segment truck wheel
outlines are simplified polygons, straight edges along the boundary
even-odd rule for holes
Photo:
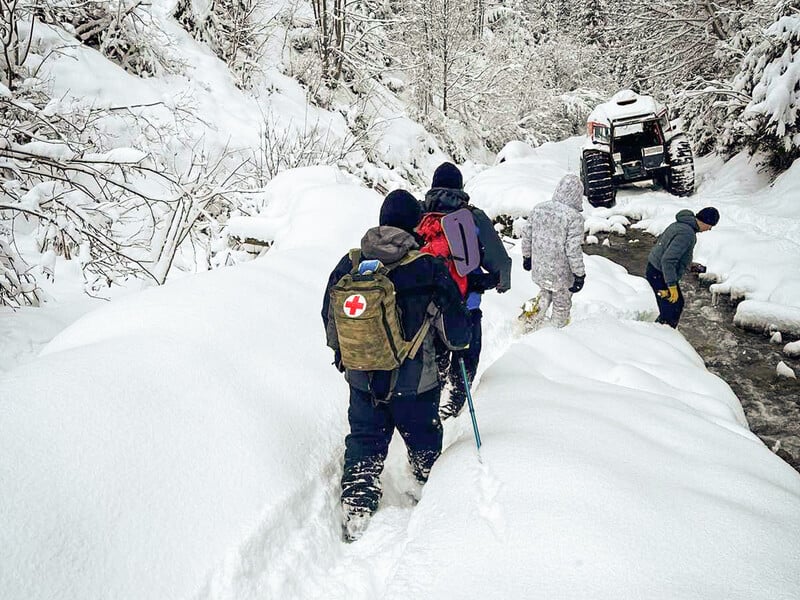
[[[610,156],[606,153],[594,150],[588,150],[583,153],[582,159],[582,172],[585,192],[589,203],[594,207],[611,207],[615,205],[615,198],[616,192],[612,180],[613,170]]]
[[[684,137],[677,137],[670,141],[667,150],[668,168],[666,180],[666,188],[669,193],[678,196],[690,196],[694,191],[694,182],[695,184],[693,153],[689,141]]]

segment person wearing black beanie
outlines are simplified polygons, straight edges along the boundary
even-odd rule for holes
[[[396,190],[389,193],[386,197],[381,207],[379,217],[379,225],[396,227],[412,234],[414,229],[418,224],[422,215],[420,204],[414,196],[405,190]]]
[[[432,180],[431,188],[441,188],[457,190],[463,189],[463,177],[457,166],[449,162],[444,162],[435,171]]]
[[[720,216],[718,210],[713,207],[705,207],[699,211],[696,215],[696,219],[700,222],[710,227],[716,226],[719,221]]]
[[[394,430],[398,430],[404,439],[417,491],[426,481],[433,465],[441,453],[443,429],[438,414],[441,391],[435,357],[434,339],[443,334],[454,348],[465,348],[470,344],[471,322],[460,292],[443,262],[432,255],[418,252],[419,246],[414,230],[420,220],[421,208],[415,197],[406,191],[396,190],[387,195],[380,208],[378,226],[370,228],[362,238],[360,247],[343,256],[329,277],[323,301],[322,314],[327,344],[334,352],[334,364],[349,384],[349,433],[346,437],[341,497],[344,540],[353,541],[361,535],[378,506],[381,495],[380,477]],[[400,365],[392,370],[369,361],[387,347],[398,348],[414,340],[420,342],[415,353],[396,357]],[[374,310],[380,304],[381,319],[370,318],[369,309]],[[376,300],[375,289],[386,289],[385,300]],[[436,327],[432,327],[432,311],[437,313]],[[379,322],[377,329],[369,327],[369,322]],[[391,291],[385,288],[386,278],[391,282]],[[365,330],[359,323],[368,323]]]
[[[705,267],[692,262],[693,250],[696,243],[696,233],[710,230],[719,222],[720,216],[718,210],[713,207],[705,207],[695,214],[685,209],[676,213],[676,221],[667,227],[659,237],[648,257],[646,277],[655,295],[659,313],[656,321],[677,328],[684,305],[684,298],[679,286],[679,281],[688,266],[694,272],[705,272]]]
[[[511,288],[511,260],[501,239],[488,216],[480,209],[469,204],[470,197],[463,189],[463,176],[457,166],[449,162],[444,162],[436,168],[432,180],[432,187],[426,194],[423,204],[423,218],[417,230],[424,240],[422,250],[434,253],[453,266],[453,258],[447,249],[449,242],[442,243],[436,238],[443,230],[435,220],[441,221],[442,215],[468,208],[474,222],[473,235],[477,235],[477,244],[480,255],[480,265],[460,280],[461,289],[466,291],[466,305],[470,312],[472,323],[472,340],[467,350],[451,352],[440,343],[437,348],[437,360],[442,381],[449,381],[451,389],[450,397],[440,410],[442,418],[457,416],[465,404],[467,391],[460,367],[460,359],[464,362],[467,377],[471,382],[476,374],[481,350],[482,314],[480,307],[482,294],[492,288],[502,294]],[[439,248],[445,248],[445,254],[439,254]]]

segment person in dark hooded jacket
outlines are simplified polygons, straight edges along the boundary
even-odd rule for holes
[[[436,327],[428,331],[416,356],[405,360],[394,374],[389,371],[358,371],[343,368],[333,313],[338,307],[331,304],[331,289],[353,268],[349,253],[341,259],[329,277],[323,302],[322,313],[328,344],[334,351],[334,363],[340,371],[345,371],[350,388],[349,422],[350,432],[346,439],[341,499],[344,515],[344,536],[350,541],[358,538],[376,509],[381,496],[380,476],[395,427],[404,439],[413,473],[419,485],[426,482],[433,464],[441,453],[442,427],[438,414],[440,394],[440,386],[435,358],[434,337],[446,335],[447,343],[454,347],[463,348],[469,344],[471,333],[469,318],[459,291],[442,260],[427,254],[391,270],[388,275],[394,286],[404,335],[407,340],[418,332],[434,306],[441,318]],[[421,217],[420,204],[408,191],[396,190],[387,195],[381,207],[379,226],[368,230],[361,239],[361,260],[379,259],[385,266],[398,262],[410,251],[420,248],[413,231]]]
[[[707,231],[719,222],[719,213],[715,207],[705,207],[696,214],[686,208],[676,213],[676,221],[667,227],[658,239],[649,255],[646,271],[646,277],[655,294],[659,312],[658,322],[677,328],[684,305],[684,298],[679,286],[679,281],[685,271],[692,263],[692,257],[697,233]]]
[[[477,371],[482,343],[482,312],[480,308],[481,296],[484,291],[494,288],[502,294],[511,288],[511,260],[502,241],[488,216],[481,210],[469,204],[470,197],[463,189],[463,177],[458,167],[445,161],[434,172],[431,189],[427,192],[422,206],[424,213],[450,213],[463,208],[468,208],[472,214],[476,226],[481,259],[479,268],[467,276],[467,291],[466,302],[472,325],[472,340],[467,350],[452,352],[439,345],[437,359],[443,381],[449,382],[451,389],[449,400],[440,408],[440,416],[445,419],[459,414],[465,404],[467,392],[458,360],[463,358],[469,381],[473,380]]]

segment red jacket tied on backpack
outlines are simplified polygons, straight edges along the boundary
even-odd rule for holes
[[[442,228],[441,220],[445,213],[427,213],[423,217],[416,229],[417,233],[422,237],[425,242],[420,251],[443,259],[462,296],[466,298],[467,290],[467,277],[460,275],[457,271],[451,252],[450,246]]]

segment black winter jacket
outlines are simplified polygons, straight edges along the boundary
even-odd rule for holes
[[[510,287],[511,269],[512,262],[503,243],[488,216],[479,208],[469,205],[469,195],[462,190],[446,188],[432,188],[426,194],[422,207],[424,213],[435,212],[450,213],[462,208],[470,209],[478,229],[478,238],[481,254],[481,266],[498,280]]]
[[[442,260],[430,255],[424,255],[410,263],[394,268],[388,275],[395,287],[397,304],[406,338],[411,339],[422,325],[431,302],[440,310],[448,340],[453,347],[463,348],[469,345],[471,333],[471,322],[458,289]],[[422,393],[439,386],[434,346],[435,330],[432,326],[415,358],[405,360],[400,367],[393,394],[398,395]],[[361,260],[378,259],[385,264],[397,262],[410,250],[419,247],[413,235],[394,227],[382,226],[369,229],[361,241]],[[332,310],[337,309],[330,302],[330,291],[342,277],[351,271],[352,265],[349,255],[345,255],[330,275],[323,300],[322,315],[326,330],[327,345],[337,351],[339,346]],[[372,391],[380,399],[388,393],[391,372],[383,371],[368,372],[348,370],[346,376],[351,386],[362,391]]]

